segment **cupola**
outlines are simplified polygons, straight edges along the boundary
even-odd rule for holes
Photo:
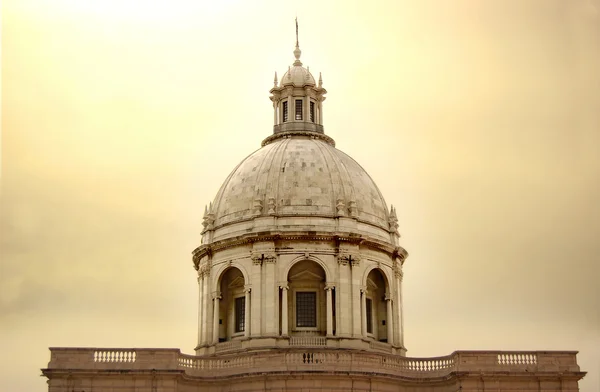
[[[272,94],[270,98],[273,103],[274,115],[274,135],[291,132],[312,132],[323,134],[323,122],[322,103],[325,99],[326,90],[322,86],[322,79],[320,74],[318,84],[315,80],[308,67],[304,67],[300,59],[301,53],[298,40],[298,26],[296,22],[296,46],[293,52],[295,60],[285,73],[279,82],[275,72],[274,85],[270,92]]]

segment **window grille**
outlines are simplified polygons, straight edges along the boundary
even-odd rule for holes
[[[373,333],[372,306],[372,300],[368,298],[366,300],[366,313],[365,318],[366,316],[367,333]]]
[[[287,122],[288,120],[288,102],[284,100],[282,109],[283,113],[283,122]]]
[[[235,332],[245,332],[245,297],[239,297],[235,299]]]
[[[314,102],[310,102],[310,120],[311,122],[315,122],[315,106]]]
[[[302,120],[302,100],[296,100],[295,103],[295,119],[298,120]]]
[[[317,327],[317,311],[316,304],[317,292],[296,292],[296,327]]]

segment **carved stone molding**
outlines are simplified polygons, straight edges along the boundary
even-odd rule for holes
[[[199,264],[196,264],[195,267],[198,273],[198,277],[200,278],[202,277],[206,277],[210,276],[211,264],[210,262],[207,258],[203,263]]]
[[[245,287],[244,285],[244,293],[250,293],[252,289],[250,285],[246,285]]]
[[[250,233],[233,239],[229,239],[221,240],[202,245],[195,249],[193,252],[194,257],[200,257],[237,246],[266,241],[279,241],[283,240],[290,241],[331,241],[336,245],[341,242],[354,244],[379,250],[396,257],[401,253],[405,255],[404,258],[408,255],[405,250],[400,247],[394,246],[388,243],[370,238],[368,239],[361,236],[339,235],[319,235],[311,232],[287,233],[285,234],[268,232],[270,233],[262,233],[258,235]]]
[[[212,202],[208,207],[206,205],[205,207],[205,211],[203,217],[203,221],[202,223],[203,227],[202,234],[203,234],[207,231],[214,230],[214,225],[215,219]]]
[[[408,255],[408,254],[405,249],[401,247],[397,247],[393,250],[392,254],[392,258],[397,261],[400,265],[402,265],[406,259]]]
[[[220,291],[216,291],[218,292],[213,292],[212,295],[212,299],[214,300],[218,300],[216,299],[221,300],[222,298],[222,296]]]
[[[325,286],[325,291],[329,291],[335,289],[335,284],[333,283],[327,283]]]
[[[398,264],[394,264],[393,269],[395,277],[399,279],[400,279],[401,282],[403,277],[403,272],[401,266]]]
[[[251,258],[254,265],[261,265],[264,263],[275,263],[277,260],[277,255],[273,252],[266,252],[262,253],[256,252],[251,255]]]
[[[336,206],[337,211],[336,215],[339,216],[345,216],[345,205],[343,200],[338,198]]]
[[[390,227],[390,231],[396,234],[398,234],[398,228],[399,228],[397,216],[395,207],[392,205],[390,210],[388,222]]]
[[[342,252],[344,253],[339,253],[337,257],[339,265],[343,265],[358,266],[360,265],[360,260],[361,258],[359,254],[355,253],[350,253]]]
[[[193,258],[192,258],[194,265],[195,270],[199,270],[200,266],[200,264],[204,262],[206,263],[210,263],[212,256],[212,251],[211,247],[205,246],[201,246],[197,248],[192,252]]]
[[[273,198],[269,198],[268,201],[268,212],[266,212],[270,215],[272,215],[276,213],[276,206],[275,199]]]
[[[357,217],[358,215],[358,209],[355,201],[354,200],[350,200],[352,201],[349,201],[348,206],[349,213],[351,217]]]
[[[263,201],[260,199],[256,199],[254,200],[253,209],[255,211],[253,211],[255,215],[261,215],[263,208]]]

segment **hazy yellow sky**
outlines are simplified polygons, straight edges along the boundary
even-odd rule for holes
[[[329,95],[324,107],[325,131],[372,175],[389,203],[397,206],[402,244],[411,253],[405,265],[405,339],[409,356],[438,356],[460,349],[579,350],[580,366],[589,373],[581,385],[582,392],[600,391],[600,0],[522,0],[304,1],[15,0],[2,3],[2,126],[0,318],[0,378],[3,387],[25,391],[46,389],[39,370],[49,362],[48,346],[178,347],[190,354],[196,344],[197,286],[190,253],[199,243],[202,212],[230,171],[272,132],[272,107],[268,97],[275,70],[281,75],[293,61],[294,17],[299,16],[302,59],[314,74],[321,72]]]

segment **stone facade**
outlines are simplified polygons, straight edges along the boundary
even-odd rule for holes
[[[199,278],[200,305],[197,355],[205,355],[228,351],[297,346],[303,341],[319,342],[318,346],[334,348],[349,348],[399,354],[405,354],[402,327],[402,265],[405,255],[402,249],[342,233],[335,235],[296,230],[290,233],[266,233],[237,237],[233,240],[198,248],[194,256]],[[299,320],[298,293],[314,293],[316,312],[314,325],[303,325]],[[235,329],[235,298],[243,297],[245,306],[243,328]],[[369,321],[367,319],[367,301],[370,301]],[[236,277],[232,282],[230,275]]]
[[[48,378],[49,392],[111,392],[122,391],[155,392],[230,391],[367,391],[444,392],[467,391],[578,391],[578,381],[584,374],[578,367],[575,352],[519,352],[461,351],[439,358],[409,358],[405,356],[402,302],[403,265],[408,255],[400,245],[395,207],[389,208],[372,179],[356,161],[335,148],[335,141],[324,134],[322,105],[326,91],[300,60],[300,49],[296,43],[294,63],[271,90],[274,113],[274,133],[262,141],[262,147],[242,161],[227,178],[214,200],[205,208],[201,245],[193,251],[193,262],[199,280],[198,342],[194,355],[181,354],[178,349],[51,348],[51,359],[43,374]]]
[[[396,355],[313,347],[307,345],[301,348],[273,349],[267,351],[238,353],[234,355],[192,356],[182,354],[176,349],[105,349],[83,348],[51,348],[51,361],[43,374],[49,378],[49,392],[98,392],[133,391],[139,392],[256,391],[298,392],[317,391],[446,392],[507,391],[578,391],[578,380],[585,374],[578,367],[575,352],[519,352],[459,351],[445,357],[431,358],[410,358]]]

